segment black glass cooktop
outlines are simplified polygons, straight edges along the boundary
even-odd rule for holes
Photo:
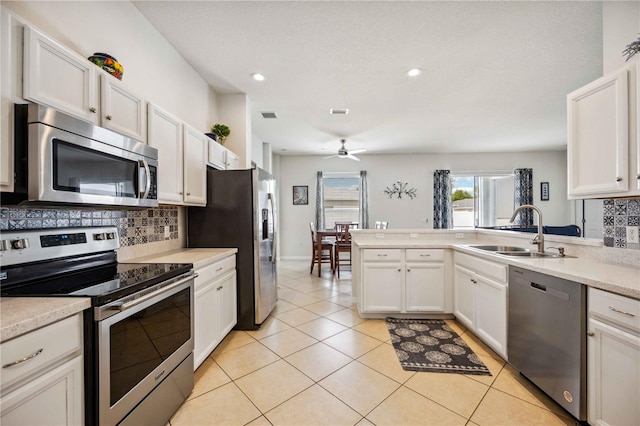
[[[50,297],[48,296],[91,297],[93,307],[101,305],[186,273],[192,269],[193,264],[165,263],[118,263],[93,256],[80,258],[69,259],[63,264],[35,264],[3,269],[0,296],[5,297],[30,296]]]

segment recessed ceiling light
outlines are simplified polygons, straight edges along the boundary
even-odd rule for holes
[[[422,73],[422,69],[420,68],[413,68],[407,71],[407,76],[411,77],[415,77],[421,74]]]
[[[349,109],[341,109],[331,108],[330,110],[330,114],[333,115],[346,115],[349,113]]]
[[[251,74],[251,76],[254,80],[259,81],[263,81],[265,80],[265,76],[262,74],[258,73],[255,73]]]

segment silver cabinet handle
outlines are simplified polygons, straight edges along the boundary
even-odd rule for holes
[[[43,352],[43,348],[41,348],[32,354],[23,358],[6,364],[2,366],[2,368],[6,368],[21,364],[34,358],[41,354]]]
[[[421,257],[429,257],[432,255],[428,254],[420,254]]]
[[[640,174],[638,174],[636,178],[638,180],[640,180]]]
[[[590,331],[588,333],[587,331],[587,336],[591,337],[595,336],[595,333]]]
[[[411,272],[411,269],[407,269],[407,272]]]
[[[623,178],[619,176],[617,177],[616,178],[616,182],[620,182],[624,179]]]
[[[106,118],[108,120],[112,120],[112,116],[111,115],[107,115]]]
[[[475,284],[477,284],[477,281],[474,279],[470,279],[471,282]]]
[[[389,255],[385,254],[377,254],[378,257],[386,257]]]
[[[220,268],[216,269],[216,272],[218,272],[222,270],[224,268],[222,267],[218,267]]]
[[[628,316],[633,317],[635,317],[635,314],[632,313],[619,310],[611,306],[608,306],[608,308],[612,311]]]
[[[90,107],[89,110],[91,113],[96,113],[97,111],[95,107]]]
[[[187,196],[190,196],[192,194],[189,192],[187,192]]]
[[[400,272],[401,272],[401,268],[398,268],[397,271]]]

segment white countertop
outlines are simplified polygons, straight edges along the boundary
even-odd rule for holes
[[[147,262],[166,263],[192,263],[195,269],[199,269],[213,263],[237,253],[237,248],[183,248],[155,254],[126,260],[129,263],[143,263]]]
[[[20,298],[4,297],[0,299],[0,343],[47,325],[58,321],[82,311],[91,306],[89,298],[79,297],[52,297],[48,298],[38,297],[24,297]]]
[[[503,263],[581,283],[589,286],[640,300],[640,268],[629,266],[613,265],[595,261],[588,258],[529,258],[501,256],[490,252],[470,248],[468,244],[457,244],[449,240],[437,240],[385,239],[383,240],[365,240],[353,243],[360,249],[393,248],[447,248],[470,254],[487,259]],[[475,242],[472,244],[482,244],[482,242]]]

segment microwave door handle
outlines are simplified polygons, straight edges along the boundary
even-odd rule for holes
[[[150,170],[147,161],[143,159],[139,161],[139,165],[144,168],[146,176],[145,184],[145,188],[144,192],[139,193],[139,198],[142,199],[146,199],[148,196],[151,186],[151,177]]]

